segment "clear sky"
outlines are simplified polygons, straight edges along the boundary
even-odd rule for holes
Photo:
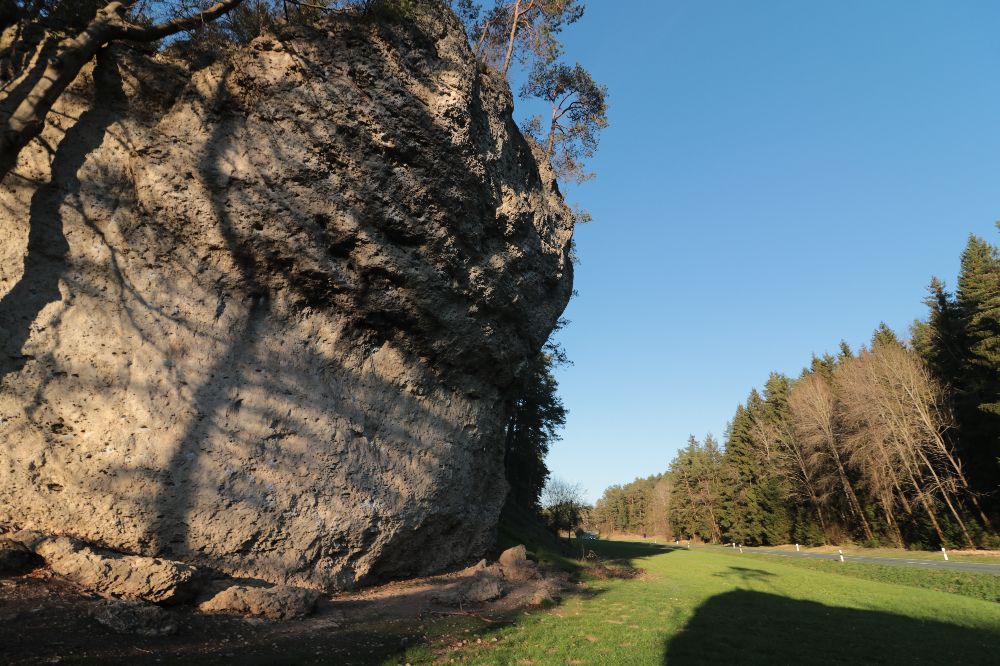
[[[662,471],[689,434],[722,433],[737,404],[773,370],[796,375],[815,352],[834,351],[841,338],[860,346],[882,319],[901,333],[925,310],[921,302],[932,274],[953,285],[960,253],[970,232],[1000,242],[994,223],[1000,216],[1000,3],[995,0],[764,0],[590,1],[585,18],[566,32],[567,60],[581,62],[611,90],[610,125],[593,166],[599,177],[570,195],[593,213],[595,222],[578,229],[577,297],[566,312],[572,324],[558,336],[575,365],[557,373],[570,422],[548,458],[554,476],[581,483],[594,501],[606,486]]]

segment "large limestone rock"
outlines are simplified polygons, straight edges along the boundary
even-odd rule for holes
[[[322,29],[290,31],[214,60],[177,54],[152,60],[124,51],[86,75],[54,112],[41,144],[28,151],[0,191],[0,527],[66,535],[125,553],[172,559],[281,584],[336,590],[384,577],[429,573],[484,551],[491,543],[504,489],[502,436],[508,388],[531,354],[540,348],[570,297],[572,220],[553,178],[511,121],[512,101],[507,84],[477,66],[455,17],[431,1],[417,24],[392,26],[340,17]]]

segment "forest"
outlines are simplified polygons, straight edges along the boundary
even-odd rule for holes
[[[1000,253],[996,246],[971,235],[962,256],[957,286],[953,294],[935,277],[928,288],[926,317],[913,324],[907,341],[882,323],[868,344],[855,351],[842,341],[837,355],[815,356],[797,378],[771,372],[761,391],[754,389],[731,417],[721,444],[710,434],[700,441],[692,435],[664,472],[607,489],[592,511],[591,524],[603,533],[617,532],[750,545],[856,543],[913,548],[960,547],[1000,547],[996,529],[1000,500]]]

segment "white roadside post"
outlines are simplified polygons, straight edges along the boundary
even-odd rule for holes
[[[797,542],[795,545],[796,549],[796,552],[800,552],[800,546]]]
[[[739,551],[742,555],[743,551],[743,548],[741,543],[739,547]]]
[[[948,555],[946,551],[945,547],[942,547],[942,552],[944,560],[944,561],[948,561],[949,560]]]
[[[689,540],[687,543],[687,549],[690,550],[691,548],[691,543]]]
[[[844,562],[845,561],[842,549],[839,549],[839,560],[840,562]]]

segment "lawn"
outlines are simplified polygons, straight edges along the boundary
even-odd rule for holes
[[[800,547],[803,552],[825,553],[834,556],[841,549],[845,555],[853,555],[913,560],[922,560],[943,561],[942,551],[910,550],[895,548],[869,548],[846,545],[844,546]],[[997,551],[981,551],[974,553],[967,551],[957,552],[948,550],[949,561],[958,561],[985,564],[995,564],[1000,565],[1000,556],[996,555]],[[767,547],[768,550],[795,550],[794,544],[774,547]]]
[[[589,580],[580,593],[568,596],[560,606],[525,612],[505,622],[488,623],[474,618],[463,618],[435,627],[424,643],[385,663],[412,663],[531,664],[744,664],[877,663],[997,664],[1000,651],[1000,604],[915,585],[858,578],[766,558],[705,550],[676,550],[644,543],[590,542],[589,547],[608,558],[623,558],[647,571],[642,578],[631,580]]]
[[[955,570],[934,569],[851,562],[840,563],[834,560],[798,559],[784,559],[783,563],[791,566],[875,581],[885,582],[946,592],[1000,603],[1000,575],[995,575]]]

